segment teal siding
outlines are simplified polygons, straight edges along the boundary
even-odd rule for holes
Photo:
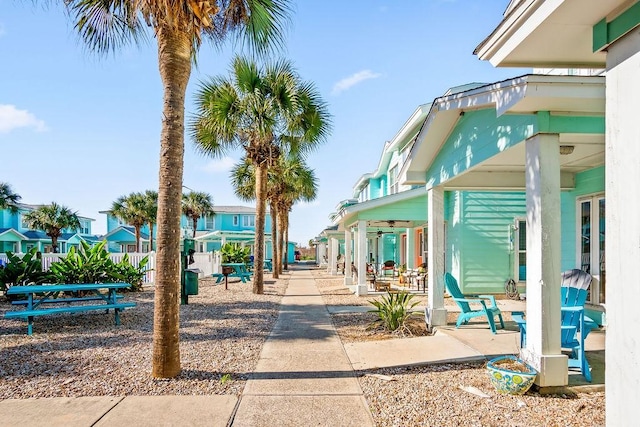
[[[593,194],[604,193],[605,189],[605,167],[601,166],[587,171],[576,174],[576,185],[574,190],[567,192],[563,192],[561,196],[561,245],[562,255],[561,268],[564,270],[575,268],[580,268],[579,264],[576,259],[576,205],[577,199],[583,196]]]
[[[525,192],[454,192],[448,197],[449,215],[447,222],[447,268],[453,270],[458,264],[460,273],[460,284],[464,293],[504,293],[504,281],[513,276],[513,254],[510,249],[510,228],[514,223],[514,218],[526,216]]]
[[[454,177],[535,134],[537,127],[537,120],[535,115],[504,115],[497,118],[494,108],[467,112],[459,120],[427,172],[427,188],[434,187]]]

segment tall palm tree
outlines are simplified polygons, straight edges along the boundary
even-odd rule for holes
[[[230,174],[233,188],[237,197],[244,201],[255,201],[256,194],[255,187],[255,169],[249,160],[245,156],[240,162],[233,167]],[[271,236],[272,248],[273,266],[277,262],[279,255],[278,248],[276,244],[277,228],[277,211],[275,203],[274,191],[276,190],[275,183],[275,176],[270,170],[267,179],[267,200],[270,205],[271,223]],[[272,278],[279,278],[278,270],[272,267]]]
[[[282,260],[284,260],[284,268],[288,268],[288,247],[289,213],[296,202],[301,201],[313,201],[317,196],[317,181],[314,171],[308,167],[303,158],[295,155],[289,155],[281,158],[276,167],[277,171],[274,175],[277,176],[278,182],[277,191],[274,192],[278,211],[278,246],[282,255],[277,267],[282,271]]]
[[[157,191],[151,190],[147,190],[144,194],[145,211],[146,221],[148,225],[149,229],[149,251],[154,251],[154,227],[157,222],[158,200],[158,195]]]
[[[201,217],[207,215],[212,215],[214,214],[212,198],[210,194],[203,192],[199,192],[191,191],[191,192],[183,195],[182,204],[182,212],[186,217],[192,221],[193,231],[193,237],[195,239],[198,222]]]
[[[72,211],[67,207],[53,203],[41,206],[34,210],[26,214],[23,218],[30,228],[44,231],[51,239],[53,252],[58,254],[58,239],[62,233],[63,229],[70,229],[75,230],[79,229],[81,225],[77,213]]]
[[[278,157],[283,148],[297,152],[309,151],[324,140],[328,134],[330,117],[325,104],[312,84],[301,80],[289,61],[281,61],[269,64],[261,68],[247,58],[235,57],[232,66],[232,72],[228,79],[217,77],[202,86],[197,95],[197,112],[191,127],[191,133],[198,147],[203,153],[218,157],[234,148],[242,148],[256,170],[256,238],[255,265],[262,265],[264,258],[264,235],[268,169]],[[263,294],[264,284],[263,270],[259,268],[254,272],[253,293]]]
[[[114,201],[110,210],[111,214],[129,225],[134,227],[135,231],[136,247],[137,253],[142,251],[140,244],[141,236],[141,229],[148,221],[148,205],[146,200],[144,194],[135,192],[128,195],[119,197],[116,201]]]
[[[187,85],[191,74],[191,65],[196,59],[203,38],[209,39],[221,47],[228,35],[238,34],[256,53],[266,53],[269,47],[282,43],[284,29],[290,13],[290,0],[216,0],[203,1],[131,0],[65,0],[64,3],[81,37],[91,49],[101,53],[116,51],[129,42],[137,42],[144,38],[145,25],[150,26],[158,47],[158,64],[164,92],[160,149],[157,245],[159,249],[156,266],[152,373],[154,377],[171,378],[180,373],[179,333],[179,299],[180,274],[179,265],[181,204],[184,150],[184,105]]]
[[[0,182],[0,210],[9,209],[13,213],[18,213],[18,203],[21,198],[21,196],[16,193],[14,193],[11,187],[8,183]]]

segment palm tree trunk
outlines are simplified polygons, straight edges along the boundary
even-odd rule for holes
[[[196,231],[198,222],[198,218],[194,217],[193,218],[193,236],[192,236],[195,240],[196,235]]]
[[[254,265],[259,266],[263,266],[264,262],[264,234],[266,211],[267,179],[267,166],[264,164],[256,164],[256,210],[255,233],[255,252]],[[263,268],[256,268],[254,272],[253,291],[256,294],[264,294],[264,279]]]
[[[50,236],[52,244],[52,247],[53,253],[59,253],[58,244],[58,240],[57,236],[53,235],[51,236]]]
[[[279,249],[277,243],[277,237],[279,234],[277,231],[277,225],[278,215],[277,208],[275,203],[270,203],[270,210],[272,222],[271,225],[271,240],[273,256],[272,263],[272,277],[275,279],[279,278],[279,272],[277,266],[277,261],[279,258]]]
[[[280,257],[278,264],[279,272],[282,273],[283,271],[283,265],[285,253],[284,243],[285,229],[285,212],[281,205],[278,216],[278,225],[279,231],[278,242]]]
[[[158,46],[159,68],[164,91],[159,172],[157,250],[157,257],[155,287],[152,375],[158,378],[171,378],[180,374],[179,327],[180,268],[180,231],[184,146],[184,124],[185,94],[191,70],[191,40],[187,33],[161,26],[156,33]]]
[[[149,248],[149,252],[152,252],[153,250],[153,244],[154,238],[153,229],[154,225],[153,223],[149,223],[149,233],[150,239]]]
[[[135,226],[135,232],[136,248],[136,252],[140,253],[141,251],[140,243],[141,237],[141,227],[139,226]]]
[[[285,246],[284,253],[284,270],[288,270],[288,254],[289,248],[288,244],[289,240],[289,233],[288,235],[289,227],[289,209],[286,209],[284,214],[283,216],[284,230],[283,230]]]

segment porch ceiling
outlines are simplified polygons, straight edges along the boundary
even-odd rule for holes
[[[522,0],[519,4],[508,12],[495,30],[475,49],[474,53],[482,60],[489,60],[494,66],[515,67],[536,67],[605,68],[606,52],[593,52],[592,40],[593,26],[604,17],[610,19],[616,16],[624,5],[633,4],[632,0]]]
[[[451,180],[444,186],[448,189],[482,189],[525,190],[525,169],[526,145],[524,141],[492,157],[466,173]],[[560,145],[574,147],[571,154],[560,155],[561,175],[561,188],[570,189],[575,187],[574,177],[576,173],[604,165],[605,161],[605,146],[603,134],[560,134]]]

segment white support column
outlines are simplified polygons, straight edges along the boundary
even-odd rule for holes
[[[640,287],[633,278],[637,277],[638,261],[640,257],[640,222],[638,216],[640,205],[640,194],[636,186],[640,179],[640,127],[637,122],[640,109],[640,54],[639,31],[637,27],[610,45],[607,54],[606,93],[606,235],[605,243],[606,261],[606,300],[607,320],[606,343],[606,421],[608,426],[632,425],[640,416],[640,379],[631,373],[640,371],[640,318],[637,313],[640,296]]]
[[[540,386],[562,386],[568,383],[567,357],[562,354],[560,346],[560,279],[561,273],[560,262],[561,258],[560,249],[560,180],[559,139],[557,134],[540,134],[526,140],[526,197],[527,219],[526,245],[527,285],[527,321],[526,348],[521,350],[521,357],[530,363],[539,373],[535,383]]]
[[[345,286],[349,286],[353,284],[352,275],[351,263],[352,255],[352,234],[350,229],[346,228],[344,233],[345,243],[345,256],[344,260],[345,264],[344,271],[344,282]]]
[[[406,257],[406,265],[408,269],[410,268],[412,269],[417,267],[415,264],[415,234],[413,229],[407,227],[406,232],[407,237],[406,242],[406,251],[405,249]]]
[[[356,265],[359,273],[358,276],[356,292],[357,295],[368,295],[368,286],[366,276],[366,259],[368,255],[367,244],[366,220],[359,220],[357,224],[356,242],[357,252]]]
[[[430,327],[446,325],[446,310],[444,307],[444,275],[445,271],[444,258],[445,249],[444,232],[444,189],[436,187],[428,190],[427,216],[429,228],[428,237],[428,305],[427,309],[429,318],[428,323]]]
[[[339,249],[338,240],[334,237],[330,237],[330,250],[329,261],[330,271],[331,275],[338,275],[337,266],[337,258]]]

